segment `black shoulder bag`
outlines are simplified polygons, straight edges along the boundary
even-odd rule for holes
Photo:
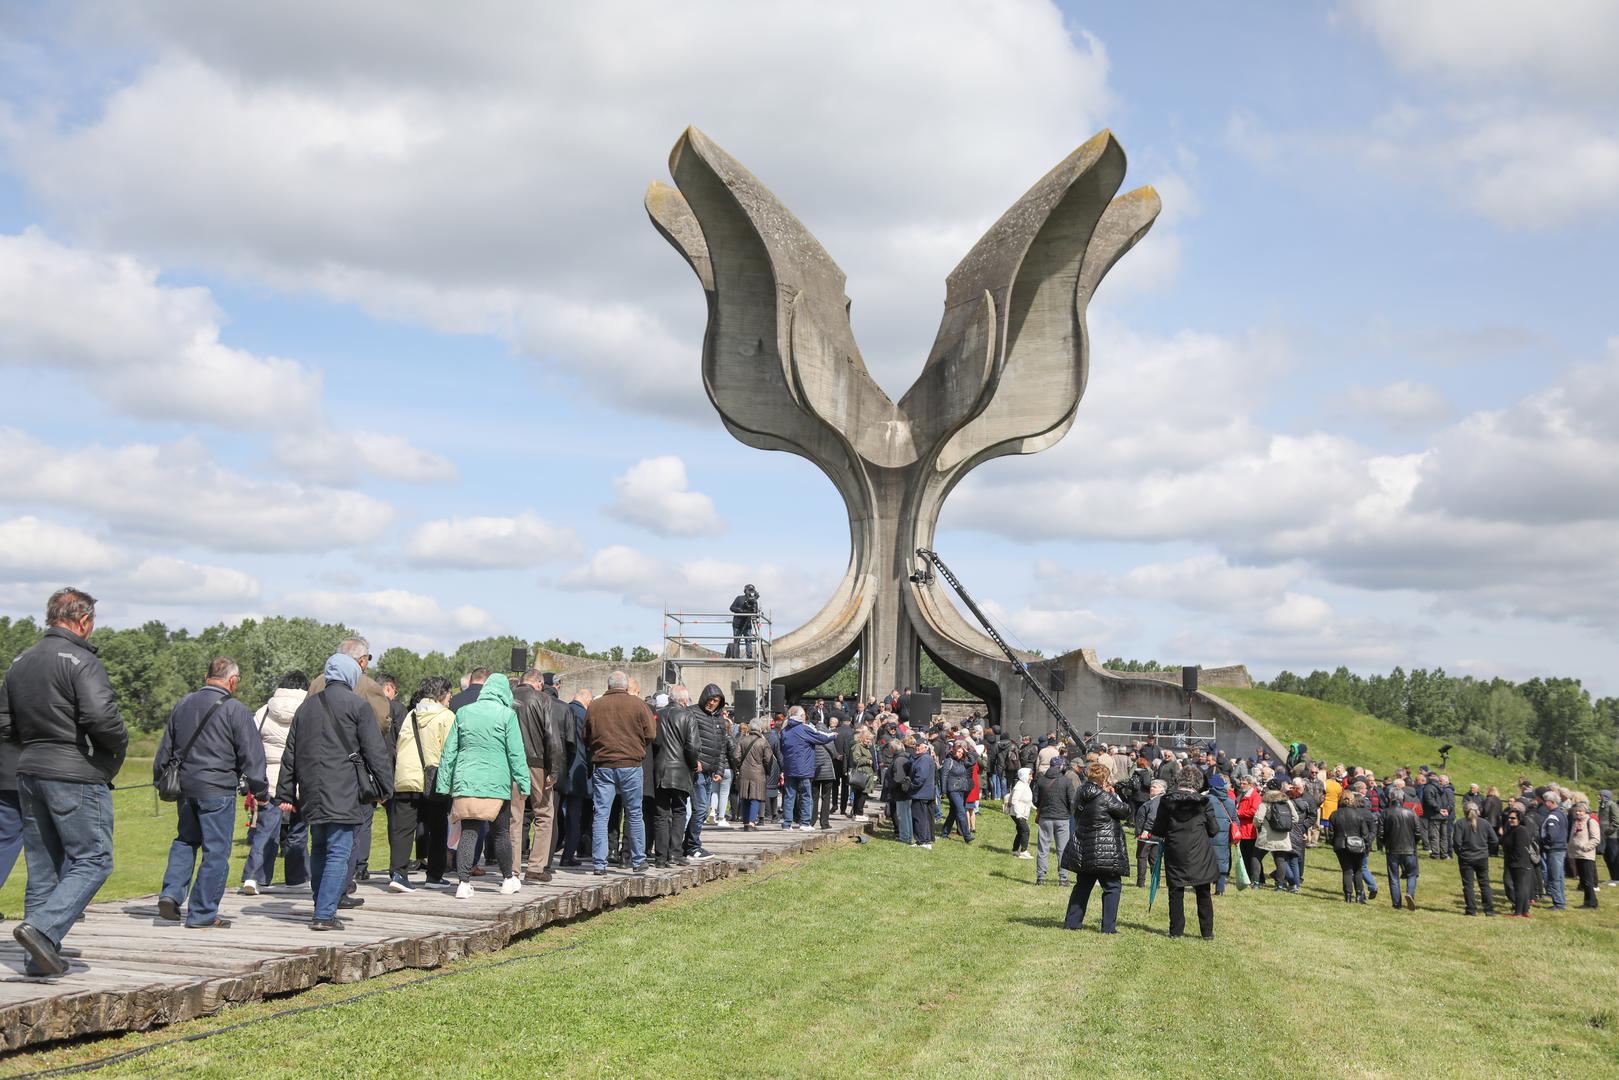
[[[422,746],[419,726],[415,710],[410,711],[410,719],[417,752],[423,775],[423,798],[431,798],[435,797],[438,766],[426,766],[424,750]]]
[[[231,698],[227,695],[213,705],[205,714],[185,746],[176,753],[172,745],[169,759],[162,768],[157,777],[154,785],[160,798],[165,801],[176,802],[182,797],[180,774],[183,763],[187,758],[193,746],[215,713]]]
[[[318,696],[333,725],[334,731],[347,759],[353,764],[356,773],[359,802],[363,804],[376,802],[382,789],[373,775],[369,765],[347,737],[342,725],[335,716],[323,690]]]

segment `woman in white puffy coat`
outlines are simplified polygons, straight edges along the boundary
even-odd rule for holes
[[[282,758],[294,716],[307,695],[309,682],[304,673],[295,671],[284,676],[269,700],[254,716],[254,723],[264,748],[269,789],[273,792],[278,784]],[[243,870],[241,889],[246,895],[256,895],[261,887],[270,884],[274,873],[284,815],[274,801],[259,807],[256,818],[248,833],[248,854]],[[308,878],[301,828],[289,827],[288,847],[284,854],[286,884],[300,884]]]

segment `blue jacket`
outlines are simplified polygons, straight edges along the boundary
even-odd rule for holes
[[[1568,815],[1560,805],[1557,809],[1547,811],[1540,827],[1540,842],[1543,849],[1548,851],[1567,850],[1570,830]]]
[[[790,717],[781,738],[782,754],[785,775],[789,780],[814,778],[816,771],[815,746],[831,743],[835,737],[830,733],[820,732],[796,717]]]
[[[909,762],[911,782],[911,799],[935,799],[938,795],[936,781],[937,767],[931,754],[924,751],[913,756]]]
[[[249,789],[257,799],[268,799],[265,753],[250,710],[220,687],[207,685],[183,698],[170,713],[153,760],[154,780],[173,756],[178,754],[197,732],[200,721],[211,712],[215,712],[180,766],[181,795],[195,799],[236,795],[239,777],[246,777]]]

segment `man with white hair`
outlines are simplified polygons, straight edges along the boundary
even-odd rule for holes
[[[159,777],[172,759],[179,762],[180,796],[177,802],[177,835],[172,844],[158,902],[159,918],[179,922],[185,904],[185,925],[192,928],[223,928],[230,924],[217,913],[226,886],[235,819],[238,779],[245,777],[250,793],[260,802],[269,802],[265,754],[249,709],[234,697],[240,678],[238,664],[229,657],[217,657],[210,663],[204,687],[182,698],[171,713],[153,759],[154,778]]]

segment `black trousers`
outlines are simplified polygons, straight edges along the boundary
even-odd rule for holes
[[[820,828],[828,829],[832,803],[836,796],[838,781],[834,779],[825,781],[816,780],[813,785],[814,802],[811,822],[818,820]]]
[[[835,791],[836,808],[838,813],[845,813],[849,802],[850,792],[848,780],[848,774],[846,768],[840,767],[836,770]]]
[[[562,851],[562,861],[572,864],[578,861],[581,848],[581,838],[585,837],[585,853],[588,854],[589,832],[584,826],[588,815],[588,800],[581,794],[569,794],[563,798],[564,820],[564,827],[561,831]]]
[[[391,872],[405,875],[416,842],[419,824],[426,844],[425,860],[427,880],[438,881],[443,879],[448,859],[447,842],[449,804],[445,800],[409,793],[394,796],[394,810],[389,829]]]
[[[1026,852],[1028,848],[1030,833],[1028,818],[1015,818],[1016,836],[1011,850],[1015,853]]]
[[[505,800],[493,823],[488,823],[486,831],[503,879],[512,877],[514,869],[513,854],[511,847],[511,820],[512,810],[510,800]],[[457,849],[457,875],[460,882],[470,882],[479,840],[479,822],[464,822]]]
[[[1598,907],[1597,890],[1598,886],[1596,864],[1594,859],[1571,860],[1576,868],[1579,884],[1584,896],[1583,907]]]
[[[1475,880],[1482,897],[1483,909],[1487,915],[1494,913],[1494,901],[1492,889],[1488,879],[1489,867],[1488,859],[1468,859],[1464,858],[1459,860],[1459,869],[1464,897],[1464,909],[1467,914],[1475,914],[1477,910],[1475,899]]]
[[[1534,880],[1539,877],[1538,868],[1532,867],[1528,869],[1510,869],[1506,872],[1515,915],[1528,915],[1534,894]]]
[[[1343,893],[1346,900],[1352,897],[1365,898],[1364,881],[1360,873],[1360,869],[1363,853],[1339,849],[1335,849],[1341,872]]]
[[[685,813],[691,792],[661,787],[657,789],[653,814],[653,855],[660,860],[671,859],[681,848],[685,831]]]
[[[853,790],[852,797],[852,802],[850,812],[851,816],[857,817],[864,813],[867,795],[864,789]]]
[[[934,839],[934,812],[937,804],[931,799],[911,799],[910,804],[914,842],[918,844],[925,843],[931,844]]]
[[[1203,938],[1210,939],[1214,936],[1214,914],[1211,892],[1212,884],[1200,884],[1193,887],[1196,897],[1196,904],[1200,933]],[[1179,937],[1184,935],[1185,927],[1185,887],[1171,887],[1169,891],[1169,908],[1170,916],[1169,937]]]
[[[1136,864],[1137,868],[1136,883],[1137,888],[1145,887],[1148,874],[1157,861],[1161,847],[1160,843],[1137,841],[1136,850]]]
[[[1619,836],[1609,836],[1604,839],[1603,856],[1605,862],[1609,880],[1619,880]]]

